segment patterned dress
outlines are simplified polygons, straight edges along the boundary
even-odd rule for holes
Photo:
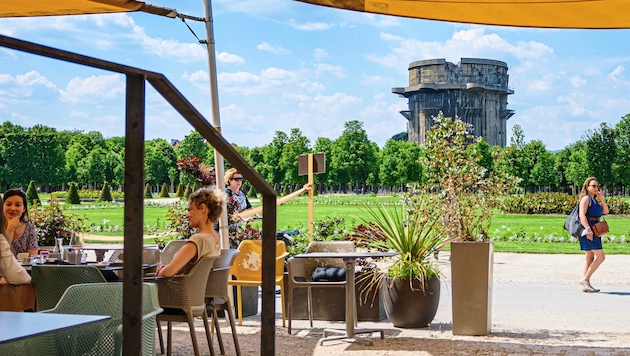
[[[29,249],[38,249],[37,234],[34,226],[31,221],[27,221],[25,229],[22,235],[18,238],[14,238],[11,244],[12,249],[15,256],[19,253],[23,253],[28,252]]]

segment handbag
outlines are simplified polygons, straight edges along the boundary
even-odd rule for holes
[[[573,237],[580,238],[584,229],[584,227],[579,219],[579,203],[573,209],[566,220],[564,224],[564,229],[568,231]]]
[[[593,225],[592,224],[592,228],[594,235],[600,237],[604,235],[609,232],[609,227],[606,221],[602,220]]]

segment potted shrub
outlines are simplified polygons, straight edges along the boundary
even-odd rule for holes
[[[493,211],[498,205],[500,197],[518,184],[518,179],[510,176],[507,172],[493,169],[492,162],[501,159],[499,150],[492,150],[492,159],[488,159],[487,151],[480,149],[488,146],[481,138],[474,138],[471,133],[472,126],[458,119],[446,118],[441,112],[434,120],[434,125],[428,133],[425,142],[425,156],[421,159],[426,171],[428,189],[436,195],[440,212],[442,231],[451,242],[453,335],[487,335],[491,328],[491,308],[493,245],[487,234]]]
[[[371,207],[366,205],[365,209],[371,219],[365,219],[366,228],[358,232],[358,237],[365,245],[382,250],[394,251],[399,253],[384,273],[373,273],[361,276],[356,283],[366,285],[362,292],[362,296],[374,288],[381,288],[385,313],[396,327],[426,327],[434,318],[438,308],[440,293],[440,273],[433,257],[434,251],[445,243],[445,235],[439,232],[440,213],[430,196],[417,194],[413,188],[401,206],[388,207],[382,206]]]

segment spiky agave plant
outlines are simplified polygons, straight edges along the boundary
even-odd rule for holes
[[[424,281],[441,275],[439,269],[433,258],[433,253],[448,241],[448,237],[440,232],[438,227],[441,220],[441,216],[435,204],[429,203],[429,198],[421,198],[413,199],[413,204],[409,205],[410,200],[405,200],[405,204],[392,207],[378,206],[374,207],[365,205],[363,209],[369,217],[363,219],[368,228],[358,232],[358,236],[368,248],[381,250],[399,252],[393,263],[387,268],[386,274],[391,278],[392,282],[396,279],[408,279],[413,290],[413,280],[418,279],[421,290],[424,290]],[[361,299],[367,299],[368,295],[376,296],[373,291],[381,287],[385,274],[377,268],[370,273],[363,274],[357,278],[357,283],[361,285]]]

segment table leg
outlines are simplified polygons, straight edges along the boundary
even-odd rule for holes
[[[104,261],[104,257],[106,252],[106,250],[100,250],[96,249],[98,250],[94,250],[97,262],[101,263],[100,262]]]
[[[356,302],[355,291],[355,258],[344,258],[346,271],[346,296],[345,307],[346,329],[345,331],[336,329],[325,329],[323,332],[323,338],[319,340],[320,346],[324,341],[335,340],[343,340],[354,339],[352,340],[372,345],[373,343],[371,339],[365,339],[355,338],[355,335],[360,334],[371,334],[375,332],[380,333],[380,338],[384,339],[384,333],[382,329],[355,329],[355,306]],[[326,337],[327,333],[331,333],[342,334],[338,336]]]

